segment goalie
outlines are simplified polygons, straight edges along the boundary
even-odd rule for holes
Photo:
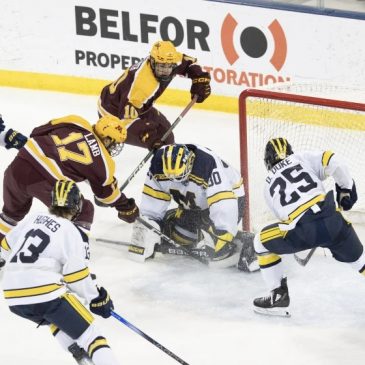
[[[175,241],[178,245],[183,246],[185,253],[193,249],[201,252],[212,261],[226,261],[218,267],[226,267],[236,265],[243,271],[252,271],[259,269],[253,247],[253,234],[238,231],[238,225],[242,218],[244,202],[244,191],[243,182],[240,174],[209,149],[195,145],[171,144],[158,149],[152,160],[145,183],[140,208],[141,216],[156,228]],[[168,244],[155,233],[136,220],[133,228],[132,243],[129,248],[129,257],[137,261],[143,262],[146,258],[153,257],[155,251],[167,252]],[[178,208],[167,210],[172,200],[177,203]]]

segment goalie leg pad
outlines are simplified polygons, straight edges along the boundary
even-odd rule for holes
[[[158,235],[138,221],[134,222],[131,240],[131,244],[128,248],[128,258],[137,262],[144,262],[148,257],[153,257],[155,249],[155,245],[160,243],[160,238]],[[152,225],[157,229],[160,230],[160,227],[158,223],[146,217],[141,217],[145,220]]]

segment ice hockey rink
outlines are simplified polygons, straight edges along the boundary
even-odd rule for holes
[[[157,256],[143,265],[127,260],[125,247],[93,242],[91,248],[91,269],[97,275],[99,284],[108,289],[114,302],[116,312],[191,365],[308,365],[324,365],[363,364],[365,357],[363,334],[365,323],[365,279],[348,266],[336,262],[320,248],[306,267],[299,266],[291,256],[285,257],[291,301],[291,319],[260,316],[252,312],[251,305],[253,298],[266,292],[260,273],[246,274],[233,269],[212,270],[192,259],[173,256]],[[29,134],[34,127],[54,118],[76,113],[93,123],[97,120],[95,96],[81,96],[62,93],[34,91],[11,88],[0,88],[0,111],[8,126]],[[0,364],[12,365],[75,364],[70,355],[61,349],[49,330],[17,317],[10,312],[1,295],[0,302]],[[177,126],[175,132],[177,142],[201,144],[212,149],[238,169],[239,162],[238,116],[231,114],[204,111],[194,107]],[[96,318],[97,323],[104,333],[121,364],[173,365],[178,363],[113,317],[106,320]],[[126,241],[130,240],[131,226],[117,219],[116,210],[97,207],[91,237]],[[116,160],[118,180],[123,183],[147,152],[142,149],[126,146]],[[125,189],[126,195],[139,201],[148,163]],[[1,149],[0,170],[1,176],[17,151]],[[160,109],[173,122],[180,113],[181,109],[160,105]],[[83,194],[92,199],[91,189],[85,184],[81,184]],[[31,210],[45,210],[41,203],[35,202]],[[365,243],[365,230],[358,226],[360,235]]]

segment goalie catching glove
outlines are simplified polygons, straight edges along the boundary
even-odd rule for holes
[[[343,210],[347,211],[351,209],[356,202],[358,198],[356,188],[355,182],[353,180],[353,185],[351,190],[349,189],[345,189],[341,188],[337,183],[336,186],[336,200],[338,204]]]
[[[98,287],[99,296],[93,299],[90,303],[90,311],[95,314],[104,317],[102,318],[107,318],[111,316],[111,312],[114,308],[113,303],[107,291],[102,287],[100,287],[99,289]]]
[[[210,74],[207,72],[203,72],[202,74],[193,78],[192,79],[192,83],[190,91],[191,93],[191,97],[193,100],[194,95],[197,95],[197,103],[202,103],[211,93],[210,81],[211,79]]]

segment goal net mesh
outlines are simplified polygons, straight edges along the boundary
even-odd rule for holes
[[[240,122],[241,170],[246,186],[247,197],[245,215],[244,229],[258,230],[275,219],[266,206],[263,196],[264,183],[267,173],[263,161],[264,148],[269,139],[277,137],[283,137],[287,138],[294,151],[305,150],[330,150],[340,155],[349,168],[357,187],[359,199],[348,218],[355,222],[365,223],[365,103],[365,91],[360,89],[353,89],[331,85],[309,84],[300,84],[296,85],[283,85],[277,90],[246,90],[242,92],[239,102]],[[330,177],[325,185],[327,190],[332,189],[335,185]]]

